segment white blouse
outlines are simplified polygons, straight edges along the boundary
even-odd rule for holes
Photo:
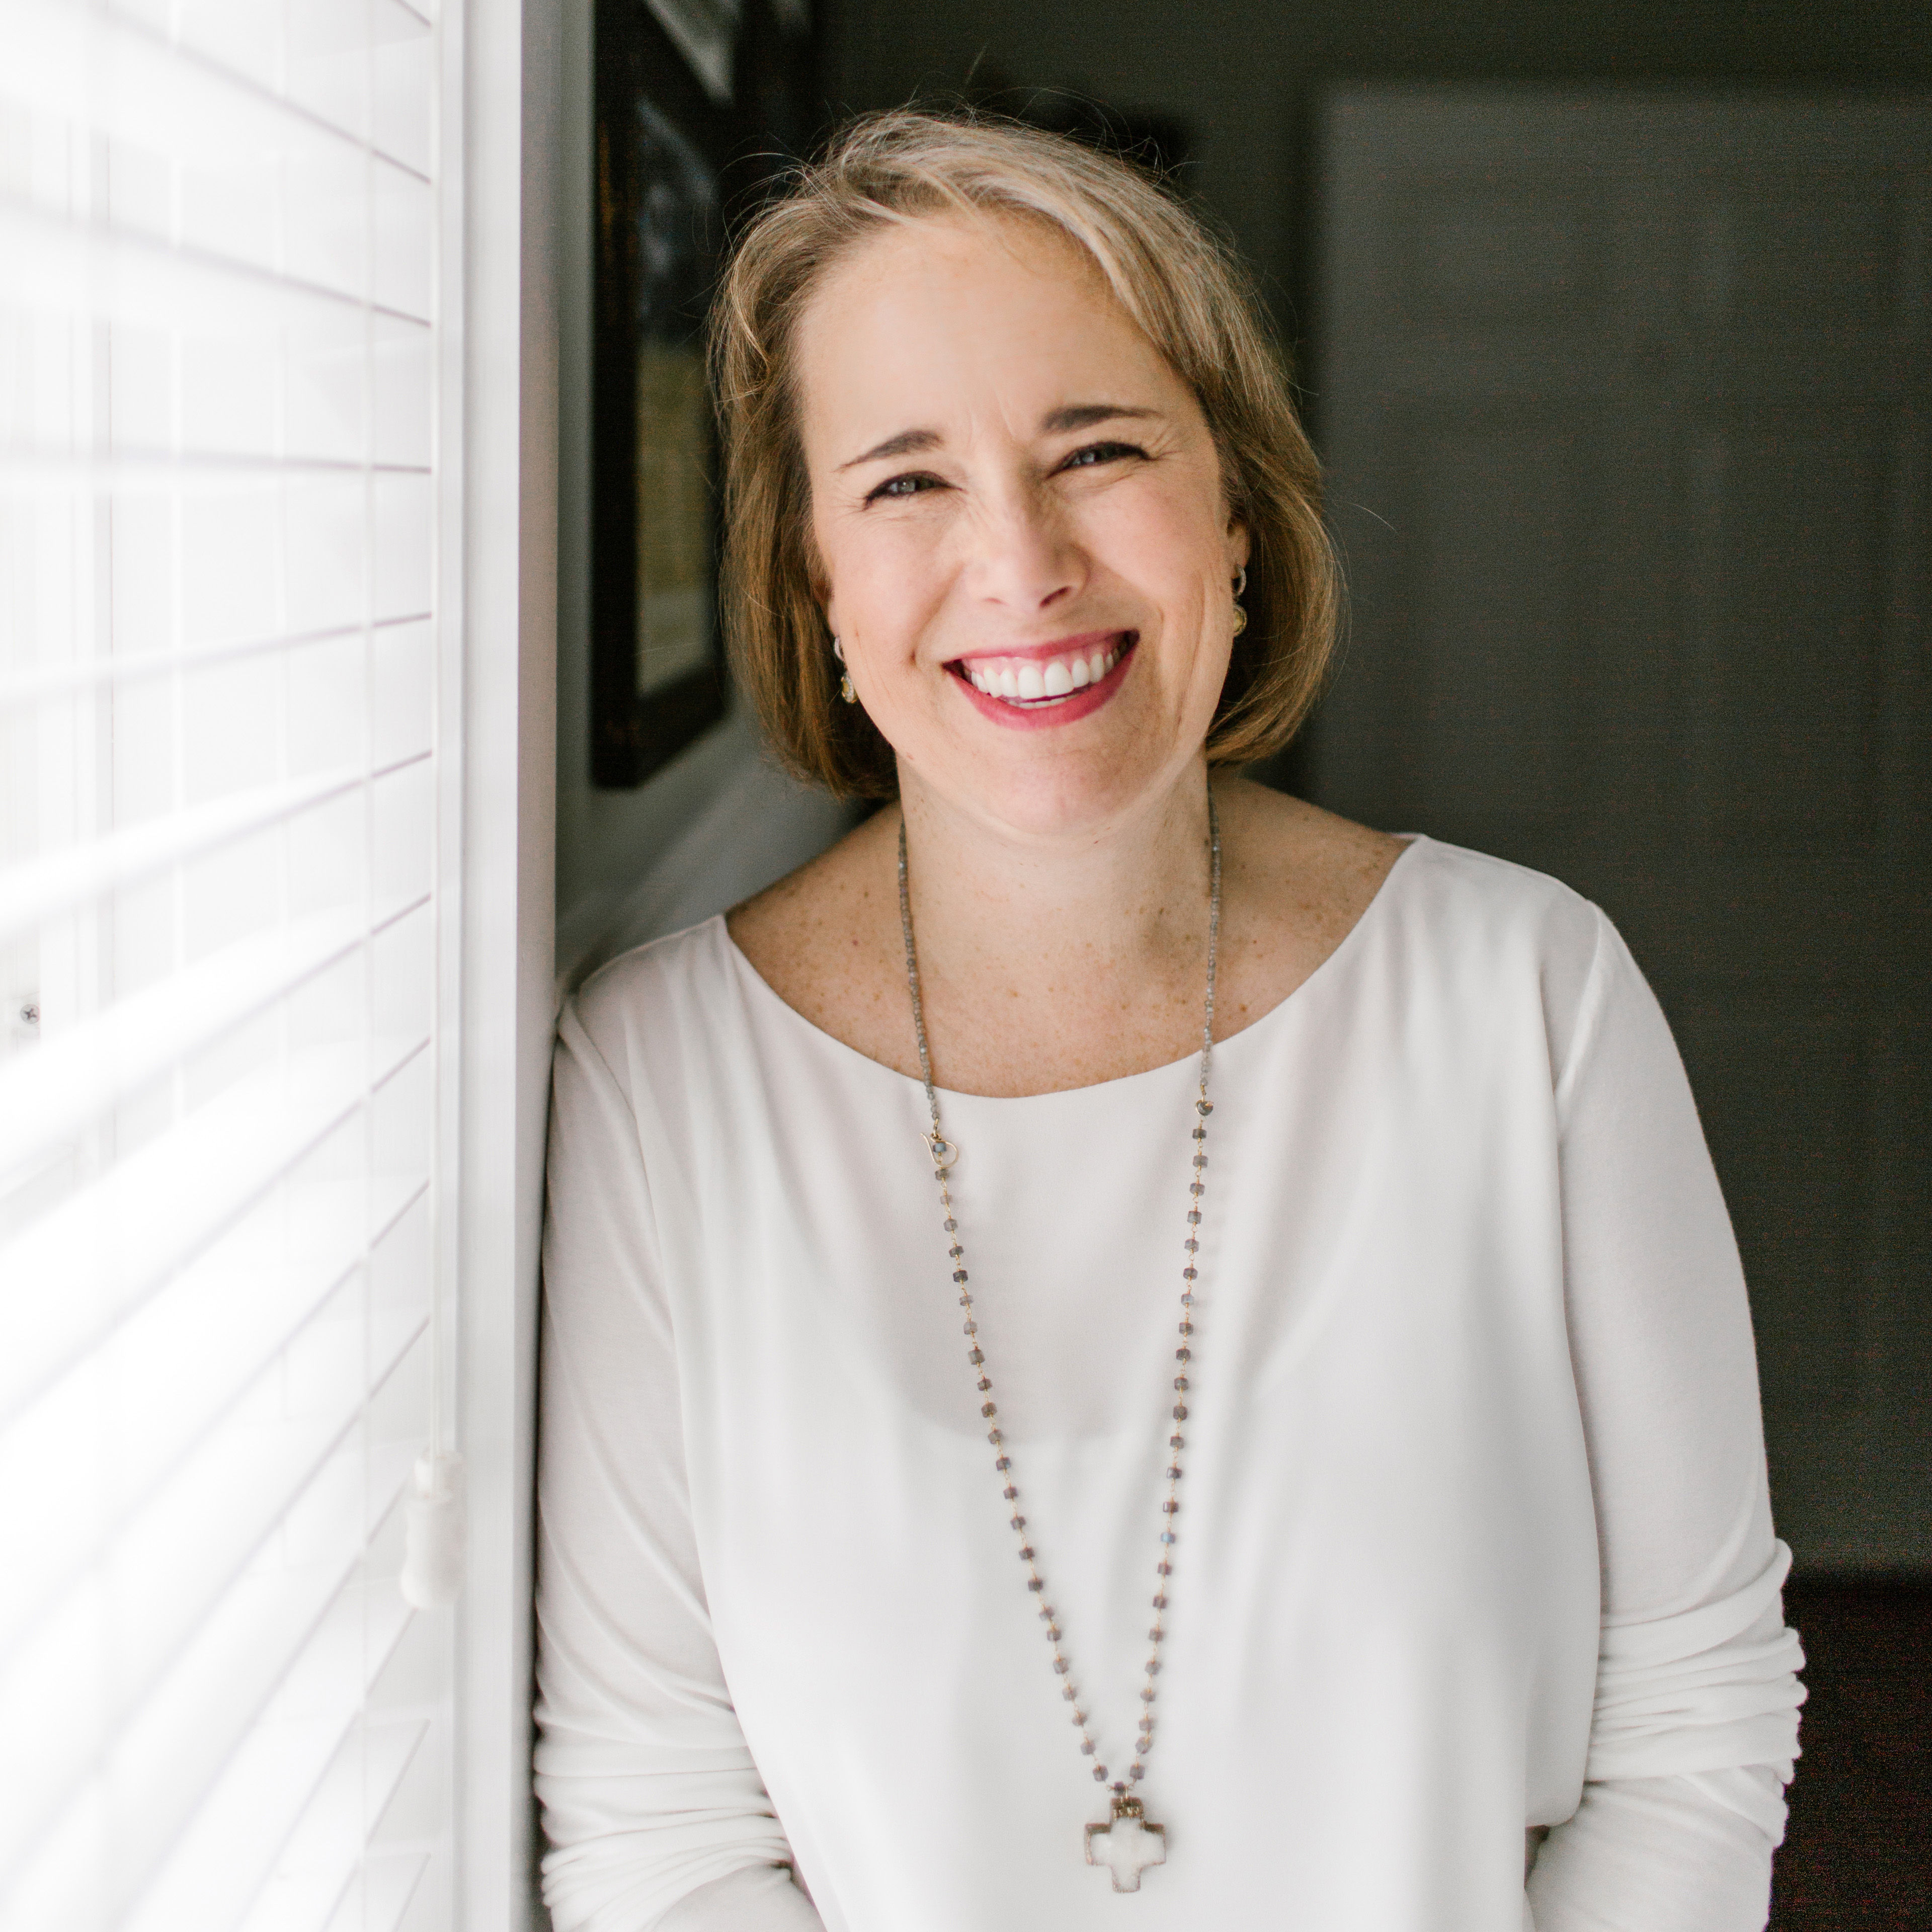
[[[1782,1622],[1746,1300],[1734,1244],[1681,1065],[1655,1000],[1604,916],[1553,880],[1418,838],[1343,944],[1292,998],[1216,1048],[1184,1480],[1144,1799],[1168,1852],[1130,1897],[1085,1861],[1083,1826],[1108,1814],[1063,1700],[992,1466],[932,1183],[920,1087],[817,1030],[769,989],[716,920],[616,960],[563,1013],[556,1077],[543,1345],[537,1784],[550,1840],[544,1891],[559,1931],[1072,1932],[1308,1926],[1327,1932],[1756,1932],[1796,1748],[1798,1645]],[[941,1094],[959,1222],[1013,1476],[1100,1754],[1119,1775],[1130,1759],[1155,1581],[1198,1063],[1193,1058],[1094,1088],[1012,1100]]]

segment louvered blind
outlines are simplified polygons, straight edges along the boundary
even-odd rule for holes
[[[398,1588],[411,1466],[434,1436],[442,916],[448,850],[436,726],[449,680],[436,614],[437,552],[454,496],[437,476],[440,102],[442,22],[398,0],[0,0],[0,1925],[8,1932],[374,1932],[447,1924],[450,1617],[410,1610]]]

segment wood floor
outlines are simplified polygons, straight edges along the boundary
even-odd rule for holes
[[[1802,1758],[1790,1796],[1790,1826],[1774,1870],[1772,1932],[1932,1932],[1932,1580],[1909,1583],[1795,1582],[1786,1588],[1786,1615],[1804,1640],[1809,1699],[1802,1716]]]

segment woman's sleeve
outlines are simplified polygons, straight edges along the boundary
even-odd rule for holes
[[[1573,1818],[1552,1829],[1536,1856],[1527,1892],[1538,1932],[1759,1932],[1767,1920],[1771,1853],[1784,1834],[1784,1795],[1796,1754],[1799,1646],[1783,1620],[1780,1592],[1790,1553],[1772,1535],[1749,1306],[1735,1243],[1682,1067],[1661,1011],[1618,934],[1595,912],[1594,950],[1558,1083],[1568,1322],[1598,1516],[1604,1595],[1597,1697],[1582,1804]]]
[[[657,1264],[652,1202],[632,1108],[622,1087],[574,1007],[560,1019],[548,1166],[538,1473],[537,1789],[550,1848],[543,1862],[544,1894],[557,1932],[640,1932],[665,1924],[682,1932],[816,1932],[820,1922],[783,1870],[792,1856],[737,1724],[712,1638],[688,1506],[672,1327]]]

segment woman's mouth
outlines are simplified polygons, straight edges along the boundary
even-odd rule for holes
[[[953,662],[949,668],[985,701],[979,708],[1012,717],[1070,710],[1082,715],[1105,699],[1138,641],[1138,632],[1128,630],[1068,639],[1058,646],[1006,655],[987,652]]]

